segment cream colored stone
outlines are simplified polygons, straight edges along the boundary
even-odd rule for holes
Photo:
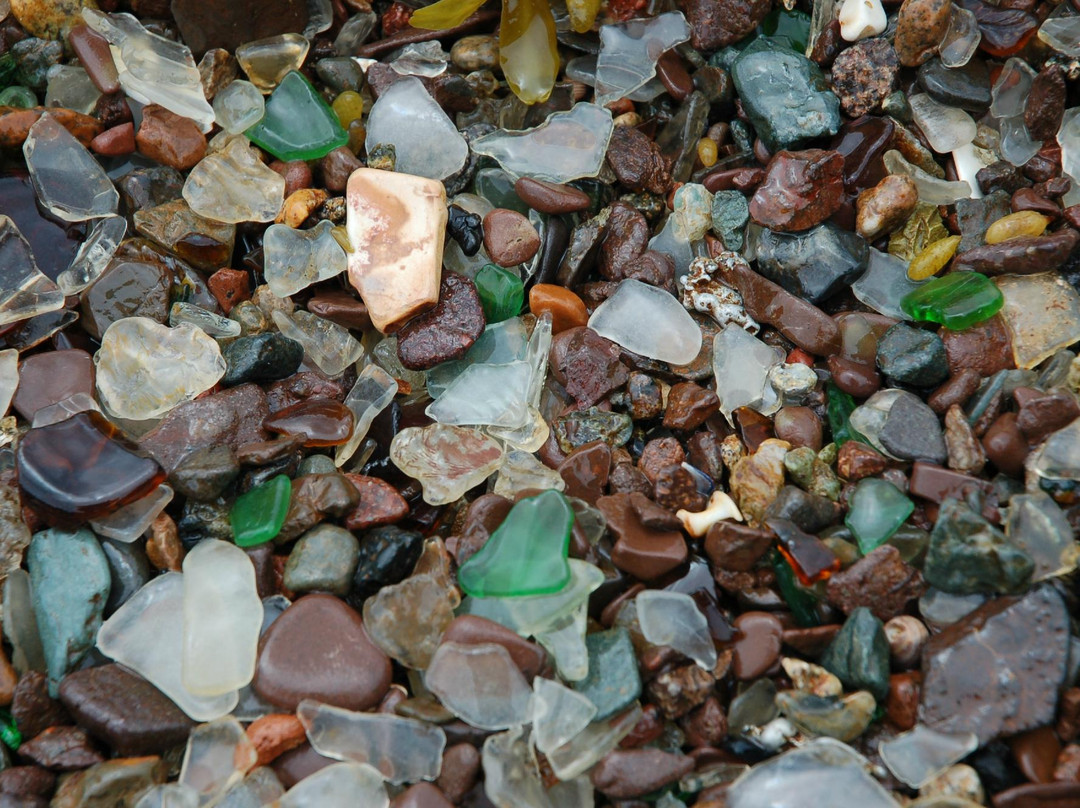
[[[435,305],[438,300],[447,209],[445,188],[441,182],[405,174],[360,167],[350,177],[347,190],[347,230],[354,250],[349,256],[349,279],[367,305],[373,324],[382,333],[392,333],[417,314]]]

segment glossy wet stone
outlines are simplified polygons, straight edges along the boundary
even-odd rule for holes
[[[82,412],[64,421],[31,430],[20,443],[15,456],[22,492],[41,508],[47,517],[58,522],[77,522],[104,516],[119,506],[135,501],[151,491],[164,479],[164,473],[155,461],[139,454],[118,438],[115,428],[96,412]]]
[[[352,433],[354,418],[351,410],[338,402],[325,399],[312,398],[290,406],[276,412],[264,422],[264,428],[273,433],[302,438],[304,446],[319,447],[334,446],[346,442]]]
[[[265,333],[248,336],[243,336],[229,343],[222,352],[228,368],[221,380],[224,386],[234,386],[250,382],[269,382],[285,378],[296,372],[303,359],[303,345],[278,333]]]
[[[775,231],[788,232],[804,230],[819,224],[839,207],[842,188],[843,157],[838,153],[812,149],[799,152],[780,151],[775,154],[769,164],[764,182],[757,189],[749,204],[749,212],[754,221]]]
[[[757,264],[759,272],[795,295],[816,304],[838,292],[858,277],[865,268],[868,257],[866,242],[831,223],[827,222],[804,233],[780,233],[765,229],[760,232],[757,245]]]
[[[763,612],[748,611],[740,615],[733,623],[737,633],[734,645],[733,671],[736,678],[746,681],[753,680],[769,671],[779,659],[781,645],[782,625],[774,616]]]
[[[368,638],[359,615],[339,600],[329,595],[308,595],[299,599],[278,618],[262,637],[253,686],[258,694],[272,703],[289,710],[295,709],[302,699],[308,698],[353,710],[369,709],[378,703],[390,683],[390,661]]]
[[[867,609],[860,607],[852,612],[821,658],[821,665],[838,676],[848,689],[867,689],[879,700],[884,700],[888,692],[889,682],[889,645],[881,621]]]
[[[474,284],[465,277],[448,272],[443,279],[438,303],[434,309],[411,320],[398,334],[398,357],[407,369],[424,370],[444,361],[460,358],[482,333],[485,323],[482,305]]]
[[[918,387],[926,388],[939,384],[947,378],[948,368],[944,345],[940,337],[932,332],[913,328],[901,323],[890,328],[879,340],[877,354],[877,364],[882,373],[891,379]]]
[[[878,436],[882,448],[897,458],[912,460],[925,460],[940,464],[945,462],[947,454],[941,427],[934,412],[913,394],[905,393],[897,397],[890,410]]]
[[[318,159],[334,149],[347,143],[348,135],[341,127],[337,117],[308,80],[300,72],[292,71],[285,76],[266,100],[265,114],[259,122],[245,133],[253,142],[283,161]]]
[[[894,486],[885,480],[871,478],[860,481],[850,499],[850,509],[845,522],[858,541],[862,554],[867,555],[887,540],[903,523],[914,509],[914,504]]]

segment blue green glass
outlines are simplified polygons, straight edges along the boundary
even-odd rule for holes
[[[319,159],[334,149],[348,144],[348,134],[341,126],[337,116],[321,95],[301,73],[291,70],[266,100],[264,117],[244,133],[250,140],[280,160],[286,161]]]

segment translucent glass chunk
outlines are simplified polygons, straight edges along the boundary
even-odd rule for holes
[[[1027,369],[1035,367],[1058,351],[1080,340],[1080,297],[1070,284],[1056,272],[1034,275],[1006,275],[993,279],[1005,298],[1001,313],[1010,334],[1014,359],[1018,368]]]
[[[234,80],[214,96],[213,107],[218,124],[227,132],[233,134],[240,134],[258,123],[263,117],[265,110],[265,100],[262,93],[250,82],[242,80]]]
[[[463,168],[468,155],[468,145],[454,124],[427,91],[419,79],[410,77],[397,81],[381,94],[371,109],[367,122],[366,146],[370,153],[378,144],[393,144],[396,154],[395,171],[441,181]]]
[[[939,57],[943,65],[948,68],[961,68],[969,62],[981,42],[982,36],[974,13],[953,2],[951,9],[948,29],[939,46]]]
[[[534,741],[538,749],[546,754],[568,742],[586,728],[597,712],[596,706],[585,696],[553,680],[538,676],[534,681],[533,711]]]
[[[245,137],[237,136],[228,141],[222,148],[209,153],[190,171],[183,188],[183,196],[196,214],[218,222],[235,223],[248,221],[263,222],[273,221],[282,206],[286,179],[265,165]]]
[[[400,75],[433,78],[444,73],[447,68],[450,58],[450,54],[443,50],[441,43],[437,39],[424,42],[409,44],[400,49],[397,56],[390,63],[390,67]]]
[[[88,26],[108,40],[120,83],[127,95],[142,104],[156,103],[177,114],[194,120],[204,132],[209,131],[214,121],[214,113],[204,94],[199,72],[189,49],[184,45],[149,32],[131,14],[104,14],[94,9],[83,8],[83,17]]]
[[[52,214],[66,221],[75,222],[107,216],[116,212],[120,195],[99,162],[73,135],[50,114],[44,113],[31,127],[23,145],[23,152],[37,199]]]
[[[263,244],[265,279],[271,290],[278,298],[288,297],[314,284],[334,277],[346,271],[348,263],[346,254],[332,234],[335,225],[328,220],[323,220],[314,227],[306,230],[295,229],[285,224],[273,224],[265,231]]]
[[[621,282],[615,293],[595,309],[588,322],[589,328],[627,350],[649,358],[680,365],[691,363],[701,350],[702,337],[700,328],[678,300],[665,290],[644,283],[635,279],[627,279]],[[649,323],[648,328],[641,327],[643,323]]]
[[[995,118],[1008,118],[1022,114],[1036,74],[1024,60],[1014,57],[1007,60],[992,88],[992,100],[990,111]]]
[[[500,442],[472,428],[438,424],[425,427],[412,427],[401,430],[393,438],[390,449],[390,456],[393,463],[406,474],[421,482],[425,502],[434,505],[447,504],[460,498],[471,488],[487,479],[503,462],[505,450]]]
[[[74,65],[64,65],[59,64],[51,66],[47,73],[48,81],[44,106],[73,109],[83,114],[91,115],[101,94],[84,68]]]
[[[662,54],[676,45],[689,40],[690,28],[682,12],[675,11],[662,14],[650,19],[637,19],[622,23],[602,26],[600,30],[600,52],[597,60],[596,77],[596,104],[601,105],[623,98],[640,88],[655,76],[656,64]]]
[[[1052,15],[1043,22],[1038,31],[1038,38],[1055,50],[1073,58],[1080,58],[1080,15]]]
[[[154,520],[172,500],[174,495],[173,489],[168,484],[161,484],[146,496],[121,508],[104,518],[90,522],[94,532],[101,536],[123,542],[133,542],[140,538],[150,527]]]
[[[913,729],[879,745],[879,752],[885,765],[896,778],[913,788],[921,788],[943,772],[950,766],[964,758],[979,746],[978,737],[973,733],[949,734],[936,731],[918,723]]]
[[[329,376],[335,377],[363,356],[363,347],[343,326],[299,309],[290,315],[276,309],[271,316],[282,334],[301,343],[304,347],[306,357]]]
[[[1038,477],[1049,481],[1071,483],[1080,480],[1080,418],[1052,434],[1035,453],[1032,468]]]
[[[594,177],[600,172],[613,129],[613,120],[609,110],[591,103],[578,103],[568,111],[552,113],[544,123],[532,129],[512,132],[496,131],[477,139],[472,145],[474,152],[494,158],[507,172],[515,176],[527,175],[536,178],[562,183],[581,178]]]
[[[97,646],[104,655],[128,667],[153,684],[195,721],[208,721],[228,714],[237,704],[236,692],[211,697],[195,696],[183,684],[181,678],[183,643],[183,604],[184,574],[170,572],[151,580],[104,622],[97,635]]]
[[[258,808],[272,803],[284,794],[285,790],[274,771],[266,766],[261,766],[250,771],[243,780],[229,788],[217,803],[215,808]]]
[[[424,676],[425,684],[449,710],[471,726],[488,730],[499,730],[530,722],[532,690],[505,647],[490,643],[473,645],[445,642],[439,646]]]
[[[143,793],[135,804],[135,808],[199,808],[200,801],[198,793],[186,786],[179,783],[170,783],[152,787]]]
[[[412,575],[399,583],[381,587],[377,593],[363,601],[363,615],[365,627],[372,641],[390,657],[407,668],[423,670],[429,666],[442,634],[453,620],[454,610],[460,604],[460,596],[456,588],[449,586],[443,576],[425,573]]]
[[[244,72],[256,88],[264,94],[270,93],[288,73],[301,67],[307,56],[311,44],[306,37],[296,33],[285,33],[246,43],[236,49],[236,58]]]
[[[127,222],[126,217],[111,215],[97,220],[83,242],[68,268],[57,276],[56,283],[65,295],[74,295],[89,287],[102,274],[114,255],[127,230]]]
[[[952,182],[934,177],[907,161],[898,151],[890,150],[884,154],[884,164],[889,173],[906,175],[914,181],[918,190],[920,202],[935,205],[945,205],[952,204],[961,199],[971,198],[971,186],[966,182]]]
[[[669,646],[692,659],[702,668],[712,672],[717,663],[717,654],[705,615],[701,612],[693,598],[686,594],[659,590],[644,590],[636,596],[637,613],[643,634],[650,643]]]
[[[398,390],[398,383],[377,364],[369,363],[359,374],[356,382],[342,403],[352,411],[354,418],[354,426],[349,440],[337,447],[335,454],[335,465],[340,468],[352,457],[366,436],[375,417],[391,403]]]
[[[0,417],[6,415],[19,383],[19,352],[14,349],[0,350]]]
[[[510,450],[498,472],[492,492],[514,500],[519,493],[530,489],[564,491],[565,481],[559,473],[545,465],[531,453],[518,450]]]
[[[38,269],[29,244],[9,216],[0,215],[0,326],[63,308],[64,292]]]
[[[526,729],[519,725],[505,732],[489,736],[484,742],[481,759],[485,775],[484,791],[490,802],[499,808],[514,806],[522,808],[555,808],[543,786],[534,756],[530,747]]]
[[[527,362],[519,361],[506,364],[475,364],[467,367],[424,412],[438,423],[464,426],[492,425],[513,428],[523,425],[528,415],[526,398],[529,392],[532,370]]]
[[[629,734],[642,716],[642,709],[636,705],[630,709],[611,718],[592,723],[570,740],[547,754],[548,761],[559,780],[568,781],[584,773],[616,747],[621,740]]]
[[[241,725],[234,717],[227,716],[194,728],[189,736],[181,768],[179,783],[197,792],[201,806],[213,803],[228,789],[242,780],[244,776],[256,763],[257,751]]]
[[[215,338],[228,338],[240,336],[241,330],[240,323],[190,303],[176,302],[171,306],[169,318],[169,327],[176,328],[183,324],[187,324],[201,330],[208,335]]]
[[[918,93],[908,97],[914,120],[926,137],[932,148],[940,154],[945,154],[972,142],[976,134],[976,125],[974,119],[962,109],[941,104],[925,93]]]
[[[464,371],[471,367],[482,364],[508,364],[520,360],[524,360],[529,339],[528,333],[523,321],[519,316],[494,324],[489,324],[481,335],[461,359],[440,363],[426,372],[426,387],[432,397],[438,399]]]
[[[326,767],[306,777],[290,789],[277,803],[277,808],[355,808],[360,805],[366,808],[388,808],[389,800],[381,775],[373,768],[365,764],[349,763],[337,763]]]
[[[785,355],[780,349],[766,344],[737,325],[729,323],[713,339],[713,372],[716,379],[716,390],[721,402],[721,411],[732,424],[732,412],[739,407],[748,406],[764,414],[775,412],[780,406],[779,396],[768,380],[769,370],[783,362]]]
[[[368,764],[377,770],[389,783],[400,784],[435,779],[440,773],[446,740],[444,731],[429,723],[391,714],[355,712],[305,699],[297,708],[297,715],[306,730],[309,741],[319,754],[339,760]]]
[[[999,120],[999,151],[1004,159],[1016,166],[1022,166],[1037,154],[1042,145],[1042,141],[1033,140],[1024,121],[1023,114]]]
[[[912,281],[907,274],[908,262],[889,254],[870,248],[867,270],[850,288],[857,299],[872,309],[884,315],[898,319],[907,320],[912,319],[900,308],[900,302],[906,295],[920,287],[925,281]]]

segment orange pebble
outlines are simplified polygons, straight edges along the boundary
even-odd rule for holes
[[[587,325],[588,313],[584,303],[580,297],[565,287],[552,284],[535,284],[529,292],[529,310],[538,317],[546,312],[552,315],[552,333],[557,334],[570,328]]]

